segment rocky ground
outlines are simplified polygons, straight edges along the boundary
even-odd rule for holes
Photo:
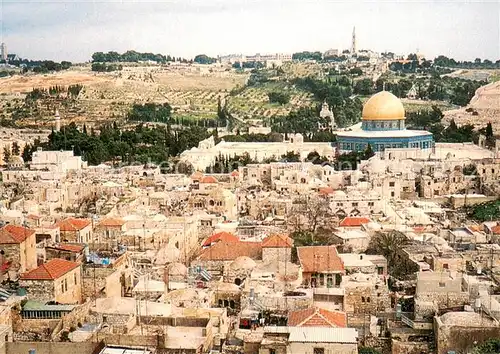
[[[479,128],[486,126],[488,122],[492,122],[493,129],[496,135],[500,132],[500,80],[481,87],[477,90],[475,95],[472,99],[467,107],[446,111],[444,120],[449,121],[453,118],[457,124],[472,124]]]

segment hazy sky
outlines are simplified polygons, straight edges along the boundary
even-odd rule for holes
[[[430,59],[441,53],[462,60],[473,60],[477,57],[495,60],[500,59],[500,0],[473,1],[438,0],[432,1],[395,0],[391,1],[327,0],[167,0],[160,1],[74,0],[32,1],[28,0],[0,0],[0,42],[6,42],[9,51],[26,58],[80,61],[88,60],[94,51],[124,51],[129,49],[188,57],[201,53],[212,55],[238,53],[250,54],[317,50],[324,51],[331,48],[345,49],[349,47],[352,29],[356,25],[358,47],[400,53],[415,52],[417,48]]]

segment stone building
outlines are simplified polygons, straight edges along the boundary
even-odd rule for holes
[[[192,262],[192,266],[199,266],[214,275],[223,275],[224,267],[237,259],[238,257],[245,256],[254,260],[262,260],[262,246],[260,242],[246,242],[242,241],[234,242],[226,242],[222,241],[216,243],[216,244],[203,250],[199,256]]]
[[[293,245],[293,240],[285,235],[279,235],[275,234],[277,235],[272,235],[266,238],[262,241],[262,258],[263,262],[276,261],[287,262],[291,262],[291,252]]]
[[[341,286],[344,290],[344,310],[349,313],[360,314],[375,314],[379,312],[383,312],[390,308],[391,304],[390,300],[389,291],[386,279],[376,274],[369,274],[358,273],[343,277]]]
[[[344,312],[332,311],[317,307],[313,307],[303,310],[291,311],[288,315],[288,320],[287,325],[297,327],[327,327],[338,328],[347,327],[347,317]]]
[[[381,91],[370,98],[364,105],[362,115],[362,122],[345,131],[337,133],[337,138],[338,146],[341,151],[364,151],[369,144],[374,152],[382,151],[387,148],[411,148],[428,149],[432,147],[433,143],[433,134],[426,131],[408,130],[405,127],[405,110],[400,100],[388,91]]]
[[[45,261],[58,258],[80,263],[82,263],[84,259],[85,251],[85,246],[77,244],[57,244],[53,246],[49,246],[45,247],[45,256],[46,254]]]
[[[357,330],[352,328],[303,327],[265,327],[261,343],[258,354],[284,354],[288,353],[327,354],[333,353],[348,354],[358,354],[358,348],[357,341],[358,335]]]
[[[303,271],[303,281],[305,285],[314,288],[328,288],[339,287],[344,273],[344,266],[335,246],[308,246],[306,247],[297,247],[297,253],[300,265]]]
[[[417,283],[415,297],[415,318],[418,320],[431,318],[439,310],[461,306],[469,303],[469,293],[463,290],[463,278],[460,273],[445,271],[440,272],[421,272],[417,273]]]
[[[94,231],[96,235],[98,242],[107,242],[111,241],[112,242],[119,239],[123,234],[126,230],[126,223],[123,219],[119,218],[106,218],[99,222],[96,227]]]
[[[15,273],[12,276],[34,269],[37,265],[36,240],[35,231],[21,226],[12,225],[8,224],[0,229],[0,258],[2,262],[2,268]]]
[[[81,265],[78,263],[61,259],[52,259],[39,267],[21,275],[19,285],[27,290],[28,299],[40,301],[53,301],[64,304],[70,304],[81,303],[82,299],[82,288]]]
[[[66,242],[87,243],[93,240],[92,237],[93,232],[91,220],[87,219],[68,218],[57,223],[60,228],[60,233],[61,241]]]

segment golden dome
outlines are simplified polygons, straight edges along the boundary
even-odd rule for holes
[[[400,100],[396,96],[391,93],[387,91],[381,91],[370,98],[364,105],[362,113],[362,120],[396,120],[405,119],[405,111],[403,105]]]

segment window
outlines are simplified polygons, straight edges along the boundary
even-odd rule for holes
[[[445,263],[444,265],[443,263],[443,269],[449,269],[449,265]]]
[[[313,348],[313,354],[325,354],[325,349],[323,348]]]
[[[393,190],[391,193],[391,197],[394,197],[395,196],[395,192]]]
[[[366,297],[362,296],[361,299],[363,303],[365,302],[365,298]]]
[[[374,202],[368,202],[368,206],[374,206]]]
[[[269,354],[276,354],[276,350],[274,349],[269,349]]]
[[[353,202],[352,205],[352,207],[357,207],[358,205],[358,203],[357,202]]]
[[[439,282],[439,286],[440,288],[444,288],[445,287],[445,283],[443,282]]]
[[[77,276],[75,272],[74,275],[74,284],[77,285]]]
[[[367,297],[366,302],[369,303],[370,303],[370,297]]]
[[[394,187],[395,186],[395,182],[394,181],[390,181],[392,182],[389,182],[389,187]]]

